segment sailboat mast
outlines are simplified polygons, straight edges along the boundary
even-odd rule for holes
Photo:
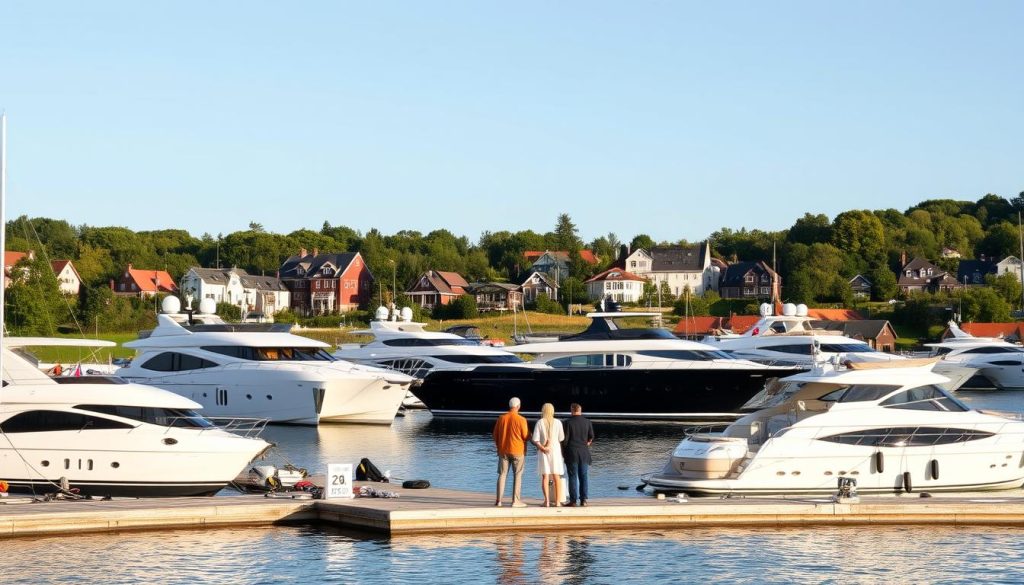
[[[6,138],[6,112],[0,112],[0,253],[4,253],[4,264],[6,265],[6,180],[7,176],[6,155],[7,151]],[[0,287],[0,349],[2,348],[2,341],[5,328],[5,298],[6,272],[2,277],[3,283]],[[0,375],[2,377],[3,367],[3,352],[0,350]]]

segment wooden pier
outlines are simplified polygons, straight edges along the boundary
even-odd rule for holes
[[[862,497],[859,503],[835,503],[826,498],[772,498],[661,500],[650,498],[607,498],[591,500],[588,507],[545,508],[536,500],[527,500],[527,508],[494,507],[492,494],[442,489],[406,490],[390,484],[371,484],[401,494],[398,498],[357,498],[350,500],[322,500],[267,498],[259,495],[200,498],[91,500],[14,503],[16,496],[0,500],[0,538],[58,534],[282,524],[322,524],[390,534],[550,530],[680,528],[703,526],[787,526],[871,524],[1024,525],[1024,493],[1017,491],[921,498],[916,494]]]

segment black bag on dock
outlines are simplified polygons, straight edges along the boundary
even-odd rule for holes
[[[367,458],[362,458],[356,470],[356,481],[386,482],[388,482],[388,478]]]

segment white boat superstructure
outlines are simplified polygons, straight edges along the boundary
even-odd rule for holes
[[[157,327],[148,336],[124,345],[138,350],[139,354],[129,365],[118,370],[116,374],[129,380],[151,384],[199,402],[208,415],[267,418],[276,423],[316,425],[321,422],[391,424],[414,378],[400,373],[338,360],[325,351],[326,343],[280,331],[254,331],[227,325],[207,325],[184,328],[167,315],[159,314]]]
[[[369,329],[355,331],[354,334],[373,335],[373,340],[363,345],[355,344],[342,345],[333,355],[337,358],[361,364],[371,365],[398,371],[420,379],[424,378],[432,372],[442,370],[468,370],[481,365],[527,365],[514,354],[508,351],[479,343],[452,333],[426,331],[424,323],[418,323],[407,320],[378,320],[371,321]]]
[[[930,370],[929,364],[912,367],[893,367],[889,364],[853,364],[852,368],[827,365],[784,379],[778,388],[755,399],[757,410],[737,420],[720,433],[691,433],[678,444],[662,472],[643,477],[653,489],[701,495],[720,494],[778,494],[835,493],[839,478],[855,479],[857,490],[864,492],[935,491],[970,491],[1018,488],[1024,481],[1024,421],[969,409],[940,387],[944,379]]]
[[[774,315],[772,305],[765,303],[760,306],[761,320],[741,335],[705,338],[705,342],[736,357],[772,365],[789,365],[810,369],[817,362],[834,360],[858,362],[883,362],[908,359],[903,356],[877,351],[864,341],[836,334],[832,331],[816,329],[805,305],[784,304],[782,315]],[[977,370],[964,364],[949,362],[935,362],[932,370],[948,379],[942,385],[946,390],[954,391],[976,374]]]
[[[999,338],[983,337],[975,337],[965,332],[951,321],[948,326],[953,336],[939,343],[926,344],[931,350],[932,356],[941,358],[940,365],[947,367],[956,367],[973,368],[997,389],[1024,389],[1024,347]]]

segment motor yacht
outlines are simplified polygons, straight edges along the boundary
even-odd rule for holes
[[[138,355],[129,365],[118,370],[117,375],[129,380],[163,388],[198,402],[209,415],[267,418],[274,423],[315,425],[321,422],[391,424],[414,378],[404,374],[338,360],[325,351],[328,344],[282,331],[221,324],[182,326],[167,314],[159,314],[157,327],[149,334],[124,346],[138,350]],[[174,313],[176,298],[166,297],[164,311]],[[199,311],[206,312],[202,302]]]
[[[538,415],[543,404],[550,401],[559,412],[568,412],[569,403],[578,402],[584,405],[589,417],[600,419],[708,420],[732,420],[741,406],[772,380],[794,373],[795,368],[763,365],[733,358],[706,345],[676,338],[667,330],[651,326],[631,327],[624,319],[648,319],[660,317],[660,313],[599,312],[588,314],[591,324],[585,332],[563,337],[558,342],[525,344],[508,347],[509,351],[534,357],[529,364],[481,364],[468,369],[434,370],[414,392],[437,416],[492,416],[505,411],[509,397],[518,396],[522,401],[524,414]]]
[[[1024,421],[969,409],[940,386],[945,379],[932,371],[927,359],[898,366],[894,363],[822,364],[811,371],[788,377],[776,388],[757,397],[748,407],[756,409],[717,433],[691,432],[677,445],[662,471],[642,477],[655,490],[701,495],[730,494],[834,494],[839,478],[855,479],[858,492],[967,491],[1018,488],[1024,481]]]
[[[200,404],[167,391],[110,377],[49,377],[23,356],[23,347],[45,345],[82,345],[76,340],[5,337],[3,343],[3,387],[0,391],[0,477],[9,483],[11,492],[43,494],[59,492],[62,478],[73,493],[96,496],[132,497],[213,495],[233,480],[253,459],[261,455],[271,445],[257,437],[266,421],[252,420],[211,421],[195,413]],[[91,346],[114,344],[92,341]]]
[[[951,320],[948,327],[953,336],[939,343],[924,344],[931,349],[930,355],[941,358],[940,364],[947,367],[957,366],[976,369],[978,375],[964,385],[969,388],[994,388],[1002,390],[1024,389],[1024,347],[1001,338],[983,337],[975,337],[964,331]]]
[[[836,334],[832,331],[815,328],[814,320],[809,317],[806,305],[784,304],[781,315],[775,315],[772,304],[764,303],[759,308],[761,319],[742,335],[708,336],[703,341],[736,357],[771,365],[788,365],[810,370],[817,361],[835,359],[842,361],[865,362],[898,361],[908,359],[904,356],[877,351],[864,341]],[[977,373],[976,369],[966,364],[936,361],[932,368],[939,374],[949,379],[942,386],[949,391],[955,391]]]

